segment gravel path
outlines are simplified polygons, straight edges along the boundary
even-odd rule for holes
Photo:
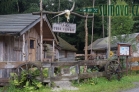
[[[78,90],[78,88],[72,86],[70,81],[56,81],[54,82],[56,85],[57,86],[52,89],[53,92],[58,92],[62,90]]]
[[[126,91],[121,91],[124,92],[139,92],[139,88],[133,88],[135,89],[131,89]]]
[[[139,92],[139,82],[135,82],[133,83],[137,86],[135,88],[124,91],[121,92]]]

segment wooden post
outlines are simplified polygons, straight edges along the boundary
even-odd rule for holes
[[[52,61],[54,61],[54,57],[55,49],[55,44],[53,39],[53,50]]]
[[[3,48],[4,44],[3,46],[4,43],[1,41],[0,42],[0,62],[4,60],[4,48],[3,50],[4,46]],[[0,39],[0,40],[4,40],[3,39],[1,36]]]
[[[41,51],[39,52],[41,52],[40,57],[41,57],[41,61],[43,61],[43,19],[42,6],[42,0],[40,0],[40,39],[41,37],[40,47]]]
[[[108,58],[110,58],[110,53],[111,47],[110,42],[111,44],[110,40],[111,42],[111,9],[109,9],[109,13],[108,24],[108,51],[107,55],[108,53]],[[110,5],[111,4],[111,0],[109,0],[108,4]]]
[[[126,56],[126,75],[128,75],[128,56]]]
[[[88,43],[88,33],[87,20],[88,15],[86,15],[85,24],[85,61],[89,60],[88,59],[88,53],[87,49]]]
[[[103,9],[102,10],[102,25],[103,35],[103,39],[105,37],[104,30],[104,20]]]
[[[87,20],[88,14],[86,15],[85,24],[85,61],[89,60],[88,59],[88,52],[87,48],[88,44],[88,33]],[[88,71],[87,70],[87,66],[84,66],[84,72]]]
[[[93,46],[92,48],[93,39],[94,29],[94,14],[93,12],[92,24],[92,30],[91,43],[91,53],[90,53],[92,57],[92,50]],[[95,0],[93,0],[93,7],[94,9]]]
[[[80,82],[80,66],[78,62],[77,67],[77,68],[78,80],[77,81],[79,85]]]
[[[22,61],[25,61],[25,34],[23,34],[23,39],[22,52]]]

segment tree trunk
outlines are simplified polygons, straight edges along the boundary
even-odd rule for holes
[[[18,0],[17,0],[16,4],[17,3],[18,14],[20,12]]]
[[[93,47],[92,46],[93,40],[94,36],[93,38],[94,30],[94,14],[93,12],[92,24],[92,30],[91,43],[91,53],[90,53],[91,55],[93,51],[92,50]],[[95,0],[93,0],[93,7],[94,9],[95,1]],[[92,55],[91,57],[93,57]]]
[[[108,21],[108,52],[107,50],[108,54],[107,52],[108,56],[107,54],[108,58],[107,56],[108,60],[110,57],[111,45],[111,41],[110,43],[111,39],[111,16],[109,14]],[[108,4],[111,5],[111,0],[108,0]],[[108,11],[111,13],[111,10]]]
[[[86,15],[85,24],[85,61],[89,60],[88,59],[88,52],[87,48],[88,44],[88,33],[87,20],[88,15]]]
[[[103,38],[105,37],[105,34],[104,34],[104,16],[102,15],[102,30],[103,30]],[[103,13],[102,13],[103,14]]]
[[[88,33],[87,20],[88,14],[86,15],[85,24],[85,61],[89,60],[88,59],[88,52],[87,48],[88,44]],[[84,72],[88,71],[87,70],[87,66],[84,67]]]

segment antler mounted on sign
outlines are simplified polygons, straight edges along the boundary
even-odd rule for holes
[[[58,12],[60,13],[52,18],[54,18],[61,15],[65,14],[66,19],[67,17],[67,22],[69,22],[71,12],[72,12],[75,6],[75,1],[73,0],[73,4],[71,9],[69,10],[65,10],[61,12]]]

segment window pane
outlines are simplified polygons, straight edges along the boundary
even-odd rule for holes
[[[34,49],[34,40],[30,40],[30,48],[33,49]]]

